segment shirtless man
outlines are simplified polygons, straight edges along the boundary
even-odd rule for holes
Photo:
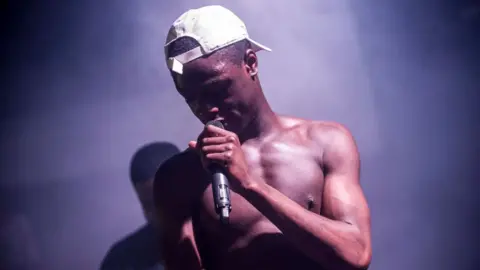
[[[166,270],[261,269],[367,269],[371,259],[370,219],[368,206],[359,182],[359,154],[353,138],[349,131],[339,124],[313,121],[277,115],[272,111],[265,98],[259,81],[257,51],[269,49],[249,38],[243,22],[229,10],[219,6],[208,6],[199,9],[189,10],[178,18],[170,29],[165,47],[166,59],[177,89],[198,119],[204,124],[213,119],[222,120],[225,130],[209,125],[200,134],[197,140],[189,142],[189,149],[165,162],[157,172],[154,189],[157,212],[163,222],[163,246]],[[224,225],[220,222],[213,204],[210,175],[206,169],[211,162],[223,164],[230,181],[232,208],[229,225]]]

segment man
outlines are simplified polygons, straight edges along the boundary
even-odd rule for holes
[[[135,232],[113,245],[104,259],[100,268],[106,270],[159,270],[163,269],[158,254],[160,253],[158,242],[154,228],[160,225],[154,214],[153,191],[153,181],[155,173],[160,164],[170,157],[180,152],[178,148],[174,145],[166,142],[154,142],[146,145],[140,148],[134,155],[131,161],[130,168],[130,178],[141,204],[147,223]]]
[[[183,97],[196,117],[204,124],[213,119],[222,120],[225,130],[209,125],[200,134],[197,140],[189,143],[189,149],[165,162],[157,172],[154,188],[157,212],[163,221],[163,246],[166,270],[231,269],[367,269],[371,259],[370,218],[368,206],[359,182],[359,155],[353,137],[346,128],[336,123],[312,121],[275,114],[267,103],[259,81],[257,52],[268,48],[250,39],[242,21],[230,11],[220,6],[207,6],[188,11],[179,17],[170,29],[165,46],[166,60],[178,91]],[[207,168],[213,162],[224,165],[230,182],[232,207],[229,225],[220,223],[213,204],[210,175]],[[285,58],[285,64],[295,64],[294,55]]]

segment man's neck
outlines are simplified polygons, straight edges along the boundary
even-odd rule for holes
[[[268,104],[264,104],[256,108],[258,108],[254,117],[253,118],[241,134],[239,134],[239,138],[242,143],[251,139],[258,138],[266,136],[275,130],[280,128],[280,123],[277,115],[273,112]]]

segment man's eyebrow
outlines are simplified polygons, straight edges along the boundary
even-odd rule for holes
[[[218,76],[222,74],[221,70],[220,69],[208,67],[204,68],[198,67],[193,70],[189,69],[190,68],[185,68],[184,77],[191,81],[202,83],[212,78],[218,77]]]
[[[214,77],[204,82],[202,85],[207,86],[223,85],[230,82],[231,80],[231,79],[224,77]]]
[[[190,76],[194,78],[196,79],[194,80],[201,81],[207,81],[214,78],[218,77],[219,73],[220,72],[209,70],[211,71],[200,71],[196,72]]]

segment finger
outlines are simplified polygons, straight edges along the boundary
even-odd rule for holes
[[[233,150],[233,146],[234,147],[232,143],[225,143],[225,144],[207,145],[206,145],[202,147],[202,151],[206,153],[204,154],[213,153],[219,153]]]
[[[216,153],[210,153],[205,156],[208,160],[215,162],[219,162],[222,164],[227,164],[231,161],[232,153],[233,155],[232,151],[226,151],[228,152]]]
[[[212,133],[225,136],[232,135],[232,133],[231,132],[221,128],[217,127],[213,125],[208,125],[207,124],[206,129],[209,133]]]
[[[220,137],[206,137],[202,139],[202,141],[203,145],[218,144],[223,144],[229,142],[228,137],[222,136]]]
[[[216,144],[231,143],[235,143],[236,141],[236,137],[233,135],[226,135],[228,136],[210,137],[206,137],[202,139],[202,143],[205,145],[210,144]]]
[[[197,145],[197,142],[195,141],[190,141],[188,144],[189,148],[192,149],[196,149]]]

